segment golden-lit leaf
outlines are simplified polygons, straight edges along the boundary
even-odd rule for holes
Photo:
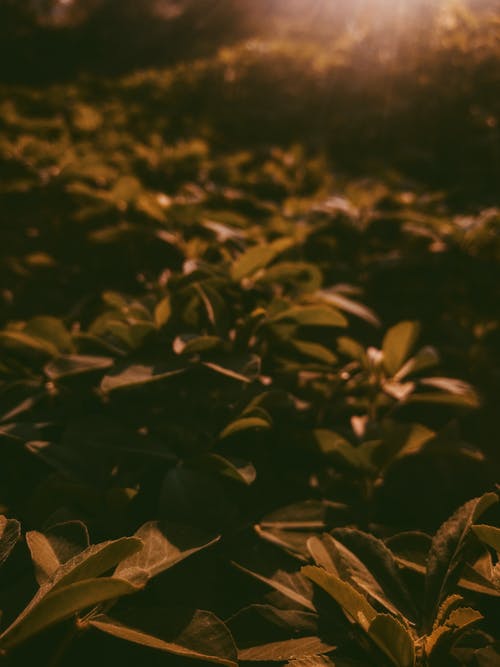
[[[318,637],[312,636],[291,639],[287,640],[272,642],[239,650],[238,655],[239,659],[243,661],[256,662],[281,662],[285,660],[290,660],[333,651],[336,647],[322,640]]]
[[[428,622],[433,622],[439,606],[446,596],[451,586],[458,583],[463,566],[462,555],[473,524],[483,513],[498,501],[498,495],[494,493],[487,493],[482,496],[468,502],[456,511],[438,530],[432,541],[427,560],[426,585],[426,611]]]
[[[237,667],[237,653],[230,633],[226,626],[212,613],[199,610],[192,612],[181,610],[146,609],[119,616],[119,620],[103,614],[94,617],[88,622],[91,627],[120,639],[178,656],[230,667]]]
[[[314,438],[319,448],[324,455],[339,461],[345,464],[349,467],[355,470],[369,470],[371,466],[369,461],[362,450],[354,446],[345,439],[336,433],[325,429],[316,429],[314,432]]]
[[[383,359],[384,366],[387,372],[390,376],[394,376],[400,369],[409,356],[420,333],[420,326],[418,322],[404,321],[389,329],[385,335],[382,345]]]
[[[56,380],[85,373],[103,370],[112,366],[115,361],[110,357],[82,355],[65,355],[57,357],[46,364],[44,370],[47,376],[52,380]]]
[[[135,364],[126,366],[122,369],[118,368],[114,373],[106,375],[103,379],[100,386],[102,391],[107,392],[118,390],[131,388],[171,378],[183,372],[183,369],[167,369],[146,365]]]
[[[80,580],[48,593],[39,599],[35,598],[21,614],[0,636],[0,649],[10,649],[18,645],[47,628],[61,621],[71,617],[75,613],[94,606],[99,603],[118,598],[136,592],[137,588],[129,582],[115,578],[109,577],[105,578]]]
[[[289,341],[289,344],[298,352],[306,357],[308,357],[317,361],[329,365],[336,364],[337,358],[334,353],[324,346],[318,343],[295,339]]]
[[[115,571],[115,576],[132,581],[136,579],[151,578],[172,567],[179,562],[200,551],[217,543],[219,537],[207,538],[206,534],[189,527],[163,522],[153,521],[145,523],[135,534],[135,538],[144,546],[128,557],[122,560]]]
[[[302,306],[296,306],[282,311],[270,319],[271,324],[284,321],[293,321],[299,326],[330,327],[343,327],[347,326],[347,321],[343,315],[336,309],[323,306],[307,305]]]
[[[221,440],[229,437],[244,431],[258,429],[269,429],[272,425],[269,420],[261,416],[242,416],[237,419],[226,426],[218,436]]]
[[[202,462],[205,467],[233,480],[246,485],[252,484],[255,480],[257,475],[256,470],[252,463],[239,459],[233,457],[223,456],[215,453],[211,453],[202,458]]]
[[[265,267],[284,251],[293,246],[294,242],[293,239],[283,238],[272,243],[253,246],[240,255],[233,264],[231,270],[232,280],[239,281],[248,276],[250,276],[260,269]]]
[[[164,297],[156,306],[154,312],[154,318],[156,326],[159,328],[163,327],[168,321],[171,315],[171,305],[169,297]]]
[[[193,335],[191,336],[178,336],[173,342],[173,349],[175,353],[181,355],[195,354],[214,349],[221,346],[222,342],[220,338],[216,336],[199,336]]]
[[[472,530],[479,540],[490,547],[494,549],[500,554],[500,528],[492,526],[486,525],[473,525]]]
[[[358,623],[367,633],[371,624],[375,619],[377,615],[376,611],[369,603],[364,596],[357,592],[355,588],[335,575],[327,571],[320,567],[310,566],[305,566],[300,570],[304,575],[327,592],[342,608],[345,614],[353,621]]]
[[[377,645],[389,658],[396,667],[413,667],[415,664],[415,649],[413,640],[408,629],[395,617],[385,614],[378,614],[369,626],[368,633],[370,637]]]

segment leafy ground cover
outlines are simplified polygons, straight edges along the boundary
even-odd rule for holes
[[[382,665],[493,666],[498,664],[499,567],[497,409],[499,389],[500,214],[495,202],[498,179],[497,16],[480,19],[458,13],[454,23],[437,27],[431,50],[417,56],[408,46],[365,67],[367,42],[339,44],[330,50],[282,40],[245,43],[198,62],[106,80],[95,76],[42,89],[4,84],[0,106],[1,238],[0,423],[0,558],[1,658],[7,665],[135,664],[287,664],[297,667]]]

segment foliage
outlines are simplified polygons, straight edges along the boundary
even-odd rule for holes
[[[286,664],[296,667],[495,665],[498,658],[499,547],[496,432],[499,376],[499,210],[494,207],[491,169],[497,108],[491,94],[494,17],[480,37],[476,23],[450,30],[437,26],[433,51],[418,58],[397,54],[393,82],[407,82],[398,94],[399,106],[382,118],[381,60],[365,82],[360,72],[361,46],[336,44],[329,50],[294,50],[288,41],[238,46],[196,63],[116,79],[89,78],[41,89],[7,85],[0,107],[1,292],[0,351],[0,556],[1,660],[8,664],[80,665],[115,660],[124,664]],[[322,149],[310,114],[335,92],[339,109],[321,120]],[[408,134],[416,106],[429,97],[418,132]],[[443,171],[453,163],[438,185],[424,167],[432,161]],[[473,115],[450,110],[475,98],[483,90]],[[457,150],[479,158],[474,168],[454,162]],[[420,67],[429,75],[420,88],[409,84]],[[355,103],[354,80],[373,103]],[[449,74],[451,85],[433,97]],[[429,157],[413,159],[418,147]]]

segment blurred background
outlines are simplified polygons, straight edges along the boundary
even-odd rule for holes
[[[202,122],[231,141],[304,141],[316,148],[331,150],[344,167],[358,169],[360,156],[370,169],[380,158],[436,187],[451,187],[458,199],[494,204],[500,173],[498,116],[500,81],[500,0],[0,0],[0,82],[37,87],[88,79],[107,80],[145,70],[165,71],[177,65],[193,63],[188,74],[177,75],[178,111],[189,116],[199,135]],[[151,110],[150,99],[139,102]]]
[[[498,0],[464,0],[459,2],[446,0],[0,0],[0,32],[2,56],[0,66],[0,76],[4,79],[19,81],[52,80],[71,77],[80,72],[122,73],[131,69],[164,65],[183,59],[208,55],[223,47],[248,38],[309,40],[320,41],[324,49],[340,38],[356,41],[368,30],[379,37],[380,55],[388,56],[400,40],[423,43],[436,23],[451,30],[457,19],[467,22],[479,14],[494,14],[499,7]]]

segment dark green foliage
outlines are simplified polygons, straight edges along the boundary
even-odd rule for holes
[[[399,86],[397,107],[386,110],[382,61],[366,77],[361,44],[336,44],[328,51],[286,38],[228,49],[209,59],[107,81],[96,77],[46,88],[3,86],[0,107],[0,445],[0,660],[11,666],[108,664],[191,665],[207,662],[232,667],[254,663],[312,667],[494,665],[498,660],[499,566],[497,412],[499,375],[500,215],[494,204],[496,102],[490,94],[498,22],[492,13],[476,19],[458,10],[456,27],[437,27],[432,49],[395,56],[392,83]],[[413,127],[415,108],[421,108],[421,123]],[[333,114],[327,101],[334,94],[337,106]],[[367,97],[356,101],[356,85]]]

